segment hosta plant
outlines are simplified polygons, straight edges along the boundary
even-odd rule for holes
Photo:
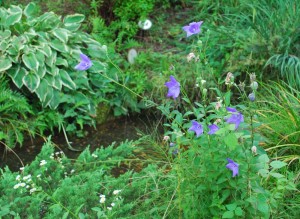
[[[80,14],[69,15],[63,18],[51,12],[47,12],[40,16],[38,16],[35,3],[30,3],[24,9],[18,6],[11,5],[9,9],[0,8],[0,74],[4,75],[12,81],[16,88],[20,89],[22,92],[36,108],[43,107],[47,107],[58,110],[68,122],[71,122],[66,130],[73,130],[84,124],[93,124],[92,116],[96,114],[96,106],[103,95],[104,91],[100,92],[100,88],[103,88],[108,81],[103,78],[100,73],[105,72],[106,48],[93,39],[87,34],[79,30],[81,24],[84,20],[84,16]],[[83,53],[90,57],[93,64],[90,69],[81,71],[74,68],[80,61],[80,54]]]

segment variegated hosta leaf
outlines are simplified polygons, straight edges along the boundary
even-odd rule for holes
[[[60,96],[60,92],[56,90],[53,90],[53,96],[50,102],[49,103],[49,107],[52,109],[56,109],[60,103],[60,98],[61,100]]]
[[[7,27],[16,24],[14,23],[18,23],[21,19],[22,15],[22,9],[18,6],[16,6],[12,5],[8,10],[8,14],[6,18],[5,19],[5,24]]]
[[[8,70],[10,67],[11,69],[12,63],[8,58],[0,57],[0,73],[6,71],[4,70]]]
[[[60,68],[59,72],[62,82],[62,84],[72,90],[75,90],[76,89],[76,85],[69,75],[65,70],[61,69]]]
[[[30,70],[35,69],[37,70],[39,65],[39,63],[34,53],[32,52],[28,54],[23,54],[22,57],[22,59],[26,67],[30,69]]]
[[[48,90],[50,86],[47,81],[47,80],[42,78],[40,81],[40,84],[39,85],[35,91],[35,93],[36,93],[38,97],[41,102],[45,102],[45,101],[47,94]]]
[[[28,74],[23,77],[23,83],[32,93],[36,90],[40,83],[40,79],[37,74],[31,73]]]
[[[55,29],[52,31],[53,35],[59,39],[62,43],[67,43],[68,39],[68,30],[62,28],[59,28]]]
[[[14,67],[8,70],[8,74],[12,79],[15,85],[19,88],[21,88],[23,85],[23,79],[24,77],[27,73],[26,69],[22,67],[19,66],[17,67],[18,68]]]

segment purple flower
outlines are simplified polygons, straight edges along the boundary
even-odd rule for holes
[[[92,65],[92,63],[90,59],[84,54],[80,54],[80,56],[81,60],[79,64],[75,66],[76,71],[77,70],[81,70],[83,71],[89,69]]]
[[[169,90],[168,89],[167,97],[173,97],[173,99],[175,99],[179,96],[180,90],[180,83],[176,81],[176,79],[171,74],[170,79],[170,81],[166,82],[165,85]]]
[[[248,96],[249,100],[252,102],[256,101],[255,100],[255,94],[254,93],[250,93]]]
[[[169,147],[174,147],[175,145],[175,143],[171,142],[169,145]]]
[[[232,113],[231,117],[230,117],[225,121],[230,124],[235,124],[235,129],[237,129],[242,121],[243,122],[244,122],[244,118],[242,114],[235,109],[234,108],[226,107],[227,111]]]
[[[238,175],[239,170],[238,167],[239,169],[239,164],[238,164],[232,160],[228,158],[227,157],[228,165],[227,163],[226,168],[230,169],[232,172],[232,177],[236,177],[234,176]]]
[[[229,112],[238,112],[235,108],[227,107],[226,106],[226,110]]]
[[[172,151],[173,156],[174,155],[178,154],[178,149],[176,149]]]
[[[196,121],[192,121],[192,125],[189,129],[189,131],[194,131],[196,133],[196,137],[198,137],[203,134],[203,126],[199,123]]]
[[[209,130],[208,134],[210,134],[210,135],[215,133],[215,132],[219,130],[219,127],[217,125],[213,124],[208,126]]]
[[[186,30],[187,36],[188,37],[194,34],[198,34],[200,31],[200,26],[202,25],[203,21],[199,21],[201,22],[193,22],[188,25],[189,26],[185,26],[182,28],[185,32]]]

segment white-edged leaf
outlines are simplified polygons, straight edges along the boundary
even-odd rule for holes
[[[32,93],[36,90],[40,83],[40,79],[37,74],[31,73],[28,74],[23,77],[23,83]]]
[[[36,69],[37,71],[39,64],[39,63],[34,53],[30,52],[32,53],[27,54],[23,54],[22,57],[22,59],[26,67],[30,69]]]
[[[80,23],[84,21],[85,17],[83,14],[74,14],[72,15],[68,15],[64,18],[63,23],[66,25],[70,25],[76,23]]]
[[[45,99],[47,95],[48,89],[50,85],[48,84],[47,80],[46,80],[42,78],[40,81],[40,83],[38,87],[35,91],[35,92],[40,100],[41,102],[45,102]]]
[[[75,90],[76,89],[76,85],[69,75],[65,70],[61,69],[60,68],[59,72],[62,82],[62,84],[72,90]]]
[[[16,86],[20,89],[23,85],[23,78],[27,73],[26,69],[21,67],[16,68],[18,69],[14,68],[9,69],[8,74],[12,79],[12,80]]]
[[[68,31],[65,29],[61,28],[57,28],[52,31],[52,32],[54,36],[58,38],[61,42],[66,43],[68,40]]]
[[[37,10],[36,4],[33,2],[29,3],[26,7],[25,6],[24,13],[27,18],[34,16],[36,14]]]
[[[8,10],[8,15],[5,19],[5,24],[6,26],[10,26],[13,25],[21,20],[22,16],[22,9],[18,6],[11,5],[9,9]]]
[[[12,62],[8,59],[4,59],[6,58],[1,57],[0,62],[0,72],[2,72],[10,68],[11,68],[12,64]]]

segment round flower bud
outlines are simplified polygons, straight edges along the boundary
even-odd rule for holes
[[[255,81],[253,81],[250,85],[251,89],[253,90],[257,90],[258,86],[258,83]]]
[[[255,94],[254,93],[250,93],[248,96],[248,97],[251,102],[255,101]]]

